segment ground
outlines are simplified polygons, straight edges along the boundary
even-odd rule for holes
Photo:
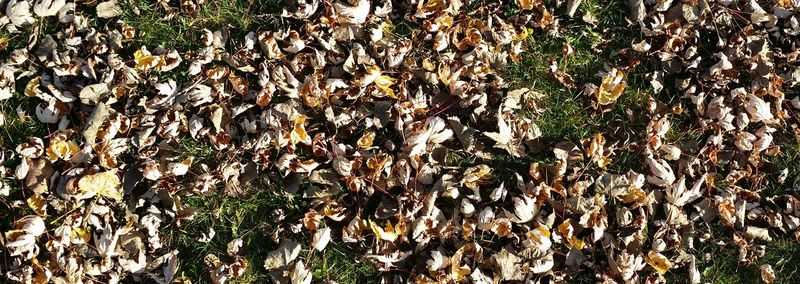
[[[510,89],[526,87],[546,95],[540,113],[530,113],[543,132],[542,144],[551,145],[566,139],[577,141],[602,131],[612,143],[626,144],[641,134],[649,118],[635,115],[641,112],[648,97],[655,96],[668,101],[672,93],[653,94],[648,82],[643,76],[648,71],[646,64],[641,65],[630,75],[629,86],[621,98],[610,112],[602,113],[590,108],[590,100],[580,88],[585,82],[597,82],[595,74],[619,57],[616,51],[640,39],[638,28],[630,25],[625,18],[627,10],[623,1],[609,3],[599,0],[586,0],[579,8],[577,16],[589,11],[598,18],[595,27],[577,17],[563,20],[565,31],[559,36],[532,36],[522,62],[513,64],[505,70]],[[270,219],[277,209],[283,210],[288,219],[303,214],[304,200],[295,196],[277,194],[267,188],[241,199],[230,199],[223,196],[194,196],[183,200],[196,210],[196,218],[180,228],[168,228],[171,244],[180,251],[182,263],[180,274],[206,284],[209,276],[202,258],[209,253],[224,254],[228,240],[242,237],[250,266],[247,271],[236,283],[248,283],[267,279],[267,272],[263,267],[264,255],[275,248],[275,244],[269,237],[271,230]],[[202,28],[216,29],[226,25],[235,26],[234,41],[248,31],[273,29],[280,26],[280,6],[274,1],[220,0],[204,4],[196,17],[180,16],[164,20],[160,7],[147,0],[133,0],[134,6],[126,6],[123,21],[138,29],[137,41],[131,45],[154,47],[160,45],[186,50],[193,49]],[[701,256],[698,265],[704,280],[713,283],[748,283],[759,277],[759,264],[771,264],[781,280],[800,279],[797,263],[800,259],[800,245],[789,237],[769,244],[765,254],[756,264],[745,266],[739,264],[735,245],[731,244],[731,233],[716,227],[711,241],[696,244],[695,255]],[[313,254],[312,270],[316,278],[335,280],[341,283],[370,283],[381,275],[361,257],[360,248],[336,243],[329,246],[324,253],[304,251],[303,254]],[[12,149],[29,136],[46,134],[50,130],[33,119],[22,121],[11,114],[0,133],[3,149]],[[212,147],[185,138],[182,143],[182,152],[212,165],[216,158]],[[641,158],[633,153],[619,153],[609,167],[609,171],[622,171],[643,166]],[[685,125],[676,125],[667,137],[671,142],[694,141],[702,134],[689,131],[690,117],[684,117]],[[785,166],[800,163],[800,149],[796,141],[786,141],[785,152],[772,163]],[[575,87],[564,87],[549,74],[551,63],[555,60],[560,70],[573,75]],[[0,105],[5,113],[13,114],[17,108],[30,109],[34,106],[26,97],[20,95]],[[674,270],[667,273],[667,279],[674,283],[684,283],[687,270]],[[218,235],[209,243],[205,244],[196,241],[197,236],[212,227]],[[509,156],[494,163],[500,166],[524,163]],[[563,57],[561,48],[567,43],[574,46],[575,53]],[[456,164],[469,163],[469,157],[454,157]],[[591,282],[591,275],[582,275],[576,282]],[[529,159],[549,160],[549,152]],[[7,220],[10,213],[1,209],[0,219]],[[798,175],[797,168],[790,172],[790,181]],[[722,246],[711,244],[718,241],[729,243]],[[3,231],[9,225],[3,220]],[[16,40],[10,44],[25,44]],[[786,189],[774,188],[775,193]],[[603,38],[614,38],[604,43]]]

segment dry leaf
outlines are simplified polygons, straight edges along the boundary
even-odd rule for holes
[[[624,73],[620,70],[614,68],[606,74],[603,78],[601,85],[595,89],[595,95],[599,104],[602,105],[608,105],[616,101],[620,97],[622,93],[625,89],[627,85],[624,78]]]
[[[88,175],[81,178],[78,182],[78,189],[90,197],[95,194],[113,199],[117,201],[121,201],[123,196],[121,185],[121,181],[115,171],[107,171]]]
[[[116,2],[116,0],[111,0],[104,2],[100,3],[96,6],[97,16],[101,18],[111,18],[119,16],[123,13],[122,9]]]

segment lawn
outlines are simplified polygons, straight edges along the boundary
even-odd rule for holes
[[[512,62],[501,71],[506,81],[505,92],[525,87],[541,95],[534,106],[520,111],[541,129],[541,136],[536,142],[541,151],[532,151],[519,158],[499,150],[489,159],[467,152],[449,152],[443,166],[462,169],[484,164],[492,169],[492,185],[505,181],[506,187],[511,184],[515,173],[526,173],[532,163],[550,164],[558,160],[551,149],[566,141],[580,145],[598,133],[603,133],[606,145],[614,145],[615,152],[605,168],[587,162],[579,174],[595,177],[605,173],[626,174],[630,169],[645,173],[647,166],[641,150],[652,118],[646,114],[651,98],[667,108],[680,103],[680,89],[668,85],[659,93],[654,92],[647,76],[658,68],[652,55],[631,51],[631,44],[645,39],[638,26],[630,22],[625,1],[583,0],[573,17],[567,17],[564,4],[555,9],[560,21],[560,28],[557,34],[535,29],[524,43],[527,48],[519,62]],[[242,243],[238,253],[248,264],[232,283],[261,283],[270,281],[270,272],[263,267],[266,255],[280,246],[280,231],[306,217],[315,200],[300,193],[290,193],[280,187],[282,178],[275,170],[255,178],[246,194],[234,197],[221,190],[206,195],[185,190],[176,198],[177,202],[194,211],[194,217],[177,223],[165,223],[159,229],[165,246],[177,250],[180,261],[177,277],[195,283],[210,283],[213,277],[209,272],[208,255],[212,254],[226,261],[229,242],[240,238]],[[136,29],[136,36],[125,44],[121,57],[131,59],[138,48],[145,45],[151,51],[159,46],[180,51],[198,50],[203,30],[230,29],[229,49],[233,51],[242,44],[248,32],[275,31],[292,25],[279,15],[284,7],[281,1],[207,0],[194,15],[177,14],[167,17],[163,6],[153,1],[130,0],[120,5],[123,11],[119,20]],[[754,242],[755,247],[763,247],[764,254],[750,263],[738,261],[739,248],[734,242],[735,231],[720,224],[711,227],[699,225],[693,228],[695,235],[709,234],[706,241],[695,237],[693,248],[681,248],[681,252],[695,254],[703,283],[755,283],[761,278],[759,266],[770,264],[777,275],[776,283],[795,283],[800,277],[800,246],[791,233],[777,235],[773,242]],[[315,280],[329,280],[341,283],[375,283],[383,277],[410,275],[412,268],[382,269],[374,259],[365,256],[376,253],[369,242],[344,243],[336,236],[322,252],[305,245],[299,255],[306,260]],[[23,119],[16,115],[18,109],[34,115],[38,102],[24,94],[25,84],[17,81],[17,91],[11,99],[0,101],[0,113],[5,114],[5,123],[0,131],[0,143],[4,151],[12,151],[31,137],[45,137],[59,131],[54,124],[42,124],[33,115]],[[765,163],[776,171],[763,173],[766,185],[761,195],[793,194],[792,184],[800,172],[796,166],[800,161],[800,145],[794,135],[775,135],[774,144],[783,146],[779,154],[763,158]],[[193,157],[190,176],[176,177],[176,182],[192,189],[198,176],[210,172],[222,162],[243,157],[215,149],[207,140],[199,141],[184,132],[169,143],[181,157]],[[631,60],[641,61],[627,72],[627,87],[614,104],[605,109],[594,107],[593,95],[586,94],[583,86],[588,83],[599,84],[603,71]],[[698,126],[696,115],[684,111],[673,113],[671,128],[664,138],[667,143],[689,147],[705,142],[711,134]],[[14,221],[33,212],[25,206],[12,206],[14,198],[29,195],[9,178],[5,181],[12,185],[9,197],[0,197],[0,231],[6,232],[14,226]],[[10,50],[27,45],[23,34],[3,33],[0,37],[8,40],[8,46],[0,52],[0,56],[10,56]],[[193,79],[184,65],[159,77],[187,83]],[[666,272],[665,277],[669,283],[688,283],[688,270],[682,267]],[[565,278],[570,283],[593,283],[595,279],[592,268],[585,268],[578,276]],[[412,23],[397,22],[390,32],[401,37],[420,27]],[[295,235],[301,244],[312,243],[313,232],[301,231]],[[554,63],[560,74],[569,74],[573,83],[565,84],[550,71]],[[373,198],[358,211],[376,212],[379,200]],[[120,156],[120,160],[132,163],[138,162],[132,152]],[[604,210],[614,212],[624,205],[609,201]],[[788,168],[786,183],[780,184],[778,170]],[[97,20],[93,26],[112,25],[112,20]],[[197,241],[211,231],[216,235],[207,242]],[[479,6],[490,1],[466,1],[465,5]],[[520,12],[510,9],[499,13],[508,17]],[[8,160],[7,164],[11,170],[20,160]],[[53,223],[61,217],[52,215],[44,221]],[[143,96],[155,96],[146,88],[141,91]],[[323,220],[338,229],[345,225]],[[4,266],[8,268],[9,258],[4,253]],[[583,15],[594,15],[595,21],[589,21]],[[575,51],[564,54],[565,46]],[[490,247],[494,240],[490,239],[484,242]],[[46,26],[38,32],[46,33]]]

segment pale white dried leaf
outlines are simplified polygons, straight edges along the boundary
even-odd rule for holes
[[[301,249],[301,244],[291,239],[286,239],[288,240],[284,240],[276,250],[271,251],[267,254],[264,267],[268,270],[277,269],[286,266],[297,258],[299,254]]]
[[[291,273],[291,284],[310,284],[313,278],[311,271],[306,268],[302,261],[296,261],[294,268]]]
[[[79,97],[82,103],[87,104],[93,105],[98,103],[103,95],[108,94],[110,90],[108,85],[104,83],[100,83],[96,84],[85,86],[79,93]]]
[[[112,0],[100,3],[96,7],[97,16],[101,18],[111,18],[116,17],[122,15],[123,11],[121,7],[117,4],[116,0]]]
[[[5,13],[12,26],[17,27],[22,27],[28,25],[33,24],[36,20],[31,13],[31,6],[29,1],[25,0],[20,1],[16,0],[10,0],[6,5],[6,9]]]
[[[42,17],[54,16],[65,6],[66,2],[65,0],[40,0],[35,3],[32,9],[37,16]]]
[[[314,235],[312,241],[312,247],[318,251],[322,252],[331,240],[331,229],[327,227],[326,227],[317,231]]]

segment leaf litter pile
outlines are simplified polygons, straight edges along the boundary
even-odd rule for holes
[[[665,282],[664,274],[681,274],[691,283],[702,282],[698,258],[690,249],[713,238],[714,228],[727,227],[741,263],[754,263],[774,238],[800,239],[800,208],[793,166],[768,162],[799,136],[800,99],[795,87],[800,80],[799,1],[629,0],[627,19],[640,38],[612,52],[615,59],[596,76],[581,79],[551,63],[548,76],[576,92],[595,116],[613,111],[632,77],[644,78],[653,95],[643,101],[638,117],[646,122],[639,136],[623,140],[602,131],[579,140],[544,141],[536,116],[549,112],[537,87],[511,88],[506,75],[507,66],[521,62],[534,38],[560,38],[561,22],[573,16],[580,1],[463,2],[456,0],[316,0],[290,1],[278,16],[286,25],[278,30],[234,33],[235,27],[201,31],[193,50],[136,45],[137,27],[119,20],[127,4],[113,1],[0,0],[3,55],[0,71],[0,101],[23,100],[32,104],[0,113],[0,127],[31,119],[45,125],[49,132],[21,139],[17,145],[4,144],[0,160],[0,196],[12,219],[0,237],[3,279],[16,283],[116,283],[123,280],[190,283],[180,271],[184,254],[173,246],[163,228],[181,228],[198,213],[181,200],[193,196],[239,198],[262,190],[306,200],[302,215],[291,217],[279,209],[268,213],[274,225],[268,238],[275,249],[248,262],[240,239],[228,240],[227,252],[204,257],[212,283],[232,282],[250,270],[264,270],[270,283],[311,283],[314,279],[309,262],[333,242],[361,251],[360,260],[384,272],[381,282],[436,283],[561,282],[583,271],[603,283]],[[211,145],[220,159],[213,163],[182,153],[180,144],[187,139]],[[205,1],[157,1],[166,17],[197,12]],[[699,134],[694,140],[673,143],[666,137],[678,123]],[[613,170],[608,167],[620,155],[630,156],[642,166]],[[761,282],[781,278],[769,264],[760,267]],[[208,242],[216,236],[213,230],[192,233],[197,242]],[[9,46],[9,36],[28,39],[18,46]],[[581,19],[591,24],[604,15],[586,14]],[[563,57],[571,56],[576,47],[564,44]],[[633,74],[638,65],[650,67],[646,74]],[[401,25],[412,29],[406,33],[396,32]]]

